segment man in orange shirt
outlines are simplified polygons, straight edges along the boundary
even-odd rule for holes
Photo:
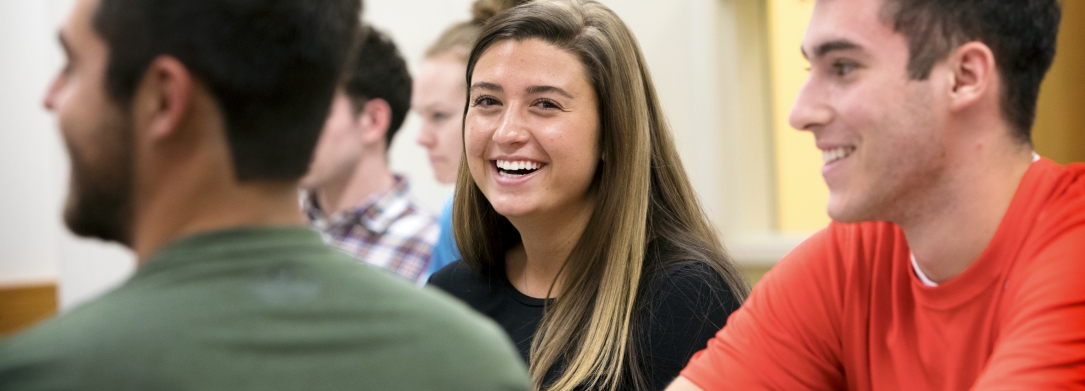
[[[793,127],[812,132],[825,159],[822,173],[831,191],[827,210],[835,222],[799,246],[770,272],[704,351],[698,353],[668,390],[986,390],[1085,389],[1085,165],[1061,166],[1034,154],[1030,138],[1039,86],[1052,61],[1061,10],[1056,0],[818,0],[801,49],[810,62],[810,74],[796,101],[790,119]]]

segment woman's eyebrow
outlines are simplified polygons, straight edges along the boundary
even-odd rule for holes
[[[492,91],[497,92],[503,92],[503,88],[499,85],[494,83],[488,82],[476,82],[471,86],[470,91],[474,91],[479,89]]]
[[[551,92],[559,94],[571,99],[575,98],[573,95],[561,88],[553,86],[531,86],[526,89],[527,94],[535,94]]]

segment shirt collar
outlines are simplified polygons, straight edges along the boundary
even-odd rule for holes
[[[910,254],[911,262],[915,273],[923,285],[931,287],[935,287],[939,285],[936,283],[927,276],[925,274],[920,268],[916,259],[913,252],[913,254]],[[1032,164],[1040,160],[1041,156],[1033,150],[1032,155]]]
[[[303,226],[243,226],[203,232],[169,242],[154,252],[141,267],[136,270],[135,277],[160,274],[167,271],[195,264],[207,265],[216,264],[238,265],[246,262],[261,263],[271,258],[295,251],[309,251],[325,248],[324,242],[317,233]]]
[[[313,191],[301,191],[300,200],[303,211],[316,229],[325,232],[339,228],[354,226],[362,226],[373,233],[380,234],[385,232],[392,223],[410,206],[406,201],[409,185],[407,179],[401,175],[393,175],[393,183],[392,187],[384,191],[372,194],[363,201],[358,207],[338,212],[326,218]]]

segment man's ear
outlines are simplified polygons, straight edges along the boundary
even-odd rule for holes
[[[368,100],[364,105],[356,118],[361,127],[363,140],[366,145],[373,145],[377,143],[382,143],[390,125],[391,117],[391,109],[389,104],[385,100],[378,98],[374,98]]]
[[[134,114],[138,120],[146,127],[148,136],[152,139],[160,139],[169,137],[175,134],[190,109],[193,90],[193,78],[185,66],[178,60],[171,56],[160,56],[151,61],[137,90],[133,104]]]
[[[995,58],[990,48],[981,42],[973,41],[958,47],[947,60],[952,74],[952,89],[950,93],[950,106],[952,110],[959,111],[967,108],[991,93],[997,93],[998,77]]]

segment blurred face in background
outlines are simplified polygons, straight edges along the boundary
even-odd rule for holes
[[[414,80],[411,107],[422,118],[417,143],[427,149],[428,157],[437,181],[444,184],[454,184],[463,148],[462,123],[466,92],[465,78],[466,68],[465,60],[455,52],[446,53],[425,59],[421,64]]]
[[[64,216],[67,226],[76,235],[92,237],[129,244],[129,232],[133,167],[132,124],[125,110],[108,95],[105,88],[109,49],[105,41],[91,27],[91,18],[98,6],[98,2],[93,0],[78,1],[59,33],[67,62],[51,84],[44,99],[44,106],[55,115],[70,158],[70,181]]]
[[[362,137],[363,131],[360,116],[355,114],[352,101],[345,91],[338,89],[333,98],[331,110],[323,128],[308,172],[300,181],[299,187],[308,190],[313,190],[330,183],[345,184],[353,174],[361,158],[364,141]]]
[[[469,108],[465,119],[466,156],[472,178],[496,211],[514,223],[518,217],[540,217],[549,218],[592,213],[594,198],[589,192],[601,157],[599,145],[599,110],[597,97],[578,58],[564,50],[538,39],[527,39],[523,41],[512,40],[495,43],[480,56],[473,73]]]

